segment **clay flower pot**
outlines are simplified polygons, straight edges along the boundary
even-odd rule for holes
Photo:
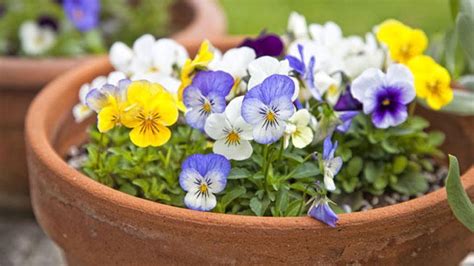
[[[0,209],[29,210],[30,206],[28,194],[27,168],[26,166],[23,130],[24,117],[28,106],[38,91],[48,82],[60,74],[85,61],[91,57],[75,58],[59,58],[37,59],[10,57],[0,57],[0,111],[2,115],[0,119]],[[171,37],[184,44],[197,42],[205,38],[213,39],[224,34],[227,28],[225,15],[218,5],[217,1],[181,0],[174,3],[171,7],[170,25],[175,33]]]
[[[474,236],[456,220],[448,206],[445,188],[408,202],[363,212],[340,215],[340,222],[336,228],[331,228],[309,217],[286,218],[241,216],[201,212],[165,205],[131,196],[102,185],[70,167],[63,159],[71,145],[78,145],[86,140],[85,128],[91,123],[76,124],[71,115],[71,108],[77,101],[77,92],[81,84],[99,75],[103,75],[112,70],[106,58],[97,58],[88,64],[63,75],[48,85],[31,105],[26,122],[26,137],[32,201],[36,218],[44,230],[63,250],[69,265],[133,265],[182,264],[348,264],[354,263],[416,265],[428,262],[438,265],[456,265],[474,246]],[[467,137],[466,132],[459,131],[457,121],[445,119],[442,114],[426,112],[427,119],[442,119],[446,125],[447,140],[452,144],[447,151],[460,156],[460,161],[471,166],[473,150],[466,151],[463,143]],[[470,197],[474,199],[474,165],[462,175],[462,181]],[[233,43],[228,40],[221,48]]]

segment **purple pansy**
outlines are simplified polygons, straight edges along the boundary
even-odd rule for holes
[[[346,90],[340,97],[334,106],[334,110],[339,111],[351,111],[362,110],[362,103],[353,97],[351,91],[351,87],[348,85],[346,88]]]
[[[225,97],[230,93],[234,83],[233,77],[228,73],[221,71],[199,71],[193,79],[191,85],[185,88],[183,95],[183,101],[188,110],[185,115],[186,121],[191,127],[203,130],[206,120],[211,113],[220,113],[224,112],[226,105]]]
[[[332,191],[336,189],[334,181],[334,178],[340,170],[343,162],[341,157],[334,157],[338,146],[338,142],[337,141],[333,144],[331,140],[331,136],[329,136],[324,140],[323,147],[323,153],[322,158],[324,170],[324,184],[327,190]]]
[[[294,71],[298,73],[305,82],[309,90],[312,95],[316,100],[321,101],[321,94],[317,89],[315,85],[314,79],[315,57],[311,56],[307,65],[304,60],[304,55],[303,46],[300,44],[297,45],[300,57],[299,59],[294,56],[288,55],[285,57],[289,62],[290,66]]]
[[[266,56],[272,56],[276,57],[280,56],[283,51],[284,46],[283,42],[278,35],[272,34],[262,33],[256,38],[246,38],[239,47],[245,46],[252,48],[255,52],[257,57]]]
[[[93,29],[97,27],[99,22],[100,8],[100,0],[63,0],[63,7],[68,18],[74,25],[79,31],[85,32]]]
[[[363,104],[363,110],[365,114],[371,114],[373,124],[378,128],[387,128],[391,126],[396,126],[404,122],[407,118],[407,104],[413,101],[416,95],[413,80],[413,76],[409,69],[405,66],[400,64],[393,64],[388,69],[386,74],[379,70],[374,68],[366,70],[357,78],[353,81],[351,90],[354,97]]]
[[[283,136],[286,125],[286,121],[294,114],[295,108],[291,99],[294,93],[295,87],[294,82],[287,76],[275,74],[267,78],[260,84],[248,91],[244,98],[242,105],[242,116],[246,122],[254,126],[253,135],[255,141],[261,144],[268,144],[276,142]]]
[[[336,127],[336,130],[342,133],[344,133],[348,131],[349,130],[352,123],[353,118],[359,114],[359,111],[339,111],[341,112],[336,112],[338,116],[342,123]]]
[[[230,173],[231,167],[230,163],[224,156],[216,154],[195,154],[188,157],[182,164],[182,170],[179,176],[179,183],[182,189],[187,192],[184,202],[187,207],[194,210],[205,211],[212,210],[216,205],[217,200],[214,194],[221,192],[225,189],[227,181],[227,177]]]
[[[330,207],[328,203],[329,200],[325,197],[317,200],[314,200],[311,206],[308,211],[308,215],[332,227],[335,227],[337,222],[339,218],[338,217],[335,213]]]

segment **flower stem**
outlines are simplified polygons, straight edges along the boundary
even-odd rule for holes
[[[416,101],[413,101],[409,106],[409,116],[413,116],[415,112],[416,108]]]
[[[186,136],[187,143],[192,143],[191,138],[192,140],[193,128],[190,127],[189,130],[187,137]],[[177,162],[181,163],[187,155],[188,153],[188,147],[191,145],[186,145],[186,149],[183,152],[181,156],[179,161]]]
[[[284,141],[285,143],[284,139],[281,139],[281,143],[278,157],[278,160],[281,160],[282,158],[283,153],[284,149]]]
[[[101,168],[100,167],[101,160],[100,159],[103,147],[103,145],[104,133],[100,133],[99,143],[98,147],[97,154],[96,162],[97,168]]]
[[[297,216],[301,216],[301,212],[302,212],[305,201],[305,198],[307,194],[307,190],[308,190],[310,184],[308,184],[305,188],[302,198],[301,203],[298,210],[297,215]]]

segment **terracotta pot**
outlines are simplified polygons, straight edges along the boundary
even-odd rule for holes
[[[86,138],[85,129],[89,123],[76,124],[71,116],[71,109],[77,100],[77,91],[80,85],[96,76],[108,73],[112,69],[106,58],[99,58],[62,76],[51,83],[41,92],[30,107],[26,123],[26,134],[32,201],[36,217],[43,229],[63,250],[70,265],[135,265],[182,264],[348,264],[356,263],[417,265],[429,262],[433,265],[456,265],[474,246],[474,236],[455,219],[448,206],[444,189],[407,202],[364,212],[340,215],[339,225],[335,228],[330,228],[309,217],[285,218],[241,216],[199,212],[165,205],[131,196],[100,184],[71,168],[62,159],[71,145],[82,143]],[[466,151],[463,142],[474,133],[458,131],[458,121],[446,119],[442,115],[426,112],[427,119],[444,119],[448,141],[458,144],[451,147],[452,154],[463,155],[458,159],[466,165],[473,165],[472,155],[474,150]],[[463,183],[470,197],[474,199],[474,166],[463,173]]]
[[[29,210],[30,206],[28,192],[27,170],[25,156],[23,129],[24,118],[29,104],[39,90],[48,82],[60,74],[87,60],[89,58],[61,58],[37,59],[6,57],[0,57],[0,111],[1,115],[0,123],[0,209]],[[227,26],[225,16],[215,0],[181,0],[174,3],[171,7],[172,14],[170,23],[173,31],[178,31],[171,37],[182,43],[197,47],[196,43],[204,38],[213,39],[226,33]]]

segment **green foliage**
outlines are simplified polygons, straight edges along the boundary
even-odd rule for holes
[[[425,159],[444,156],[438,147],[444,140],[444,135],[440,132],[433,132],[427,133],[422,131],[428,127],[429,123],[421,117],[409,117],[407,121],[400,126],[387,129],[378,129],[373,126],[369,116],[359,115],[353,121],[351,129],[345,134],[336,133],[335,137],[339,142],[340,147],[336,153],[344,159],[344,166],[335,179],[338,189],[337,194],[341,194],[339,198],[358,191],[375,195],[380,195],[387,191],[395,191],[410,196],[426,192],[428,188],[428,183],[422,172],[433,172],[432,163]]]
[[[19,29],[22,23],[29,20],[35,21],[42,16],[48,16],[58,21],[59,30],[55,46],[41,56],[73,56],[85,54],[96,54],[105,53],[110,45],[117,40],[130,44],[142,34],[149,33],[159,37],[169,34],[167,24],[168,16],[167,10],[171,0],[156,1],[152,0],[142,0],[134,4],[127,0],[101,0],[101,10],[99,28],[83,33],[79,32],[66,17],[61,5],[57,1],[45,0],[6,0],[3,4],[5,8],[5,14],[0,17],[0,54],[15,55],[25,55],[21,48],[19,37]]]
[[[455,156],[450,155],[449,158],[450,165],[449,168],[448,177],[446,181],[446,187],[448,202],[454,214],[458,220],[472,232],[474,233],[474,206],[471,202],[467,194],[464,189],[460,180],[460,176],[459,165],[457,160]]]

